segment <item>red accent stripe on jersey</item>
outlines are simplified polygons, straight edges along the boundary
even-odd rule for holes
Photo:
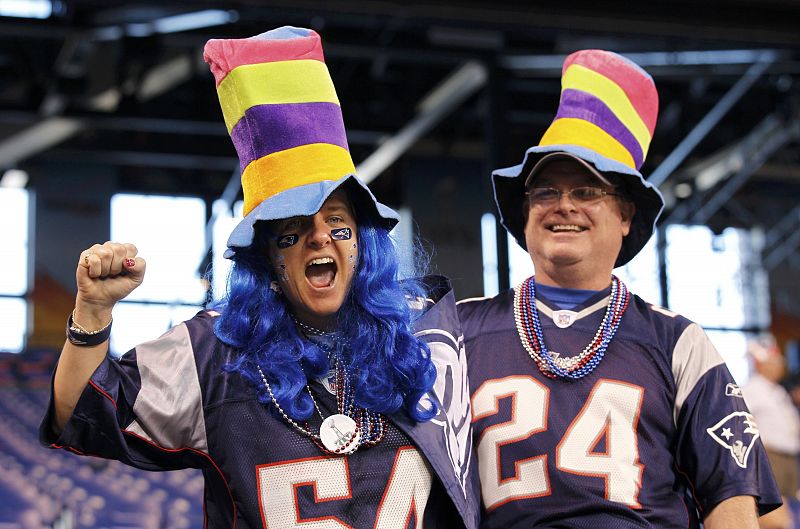
[[[210,455],[196,449],[188,447],[177,449],[168,449],[160,446],[132,432],[122,429],[123,433],[132,436],[165,452],[178,452],[188,450],[196,453],[207,458],[221,476],[228,492],[230,498],[233,511],[233,529],[236,527],[236,507],[228,483],[221,470]],[[87,456],[96,457],[102,459],[111,460],[113,459],[101,455],[81,451],[67,445],[62,446],[54,443],[50,445],[52,448],[65,449],[69,450],[81,456]],[[207,528],[206,499],[207,495],[204,494],[203,508],[204,514],[204,528]]]
[[[700,511],[700,519],[705,518],[702,515],[704,511],[703,507],[696,493],[694,484],[685,471],[679,467],[677,463],[674,463],[674,467],[676,471],[684,477],[691,493],[698,511]]]
[[[224,474],[210,455],[197,449],[190,447],[185,447],[173,449],[165,448],[133,432],[123,429],[121,433],[129,435],[146,443],[164,452],[170,453],[174,453],[186,451],[190,451],[206,458],[217,471],[226,487],[231,503],[233,519],[233,529],[237,528],[236,527],[237,512],[235,503],[231,492],[230,487]],[[205,507],[206,497],[204,494],[204,518],[205,518]],[[204,520],[204,528],[207,524],[207,519]]]
[[[106,392],[102,389],[90,379],[88,382],[93,388],[107,398],[113,405],[115,409],[119,409],[118,408],[116,401]]]
[[[88,454],[81,451],[70,446],[66,445],[60,445],[53,443],[49,446],[52,448],[59,449],[65,449],[82,456],[90,456],[93,454]],[[96,457],[102,457],[100,456],[93,456]]]

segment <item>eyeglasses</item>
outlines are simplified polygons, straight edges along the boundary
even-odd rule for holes
[[[598,187],[590,186],[574,187],[568,191],[563,191],[556,188],[548,187],[535,187],[530,189],[525,193],[528,199],[529,205],[543,205],[552,204],[560,200],[562,194],[567,194],[571,201],[578,204],[590,204],[598,201],[607,196],[613,196],[624,197],[624,195],[604,190]]]

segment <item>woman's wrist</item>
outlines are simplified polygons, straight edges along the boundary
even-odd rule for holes
[[[75,306],[72,312],[72,318],[77,327],[85,329],[88,332],[98,331],[105,327],[112,320],[112,311],[113,307],[107,307],[86,302],[78,298],[76,302]]]
[[[111,323],[113,320],[109,317],[108,322],[100,328],[88,328],[75,321],[75,313],[74,309],[67,319],[67,326],[66,331],[67,339],[72,345],[76,345],[80,347],[90,347],[104,343],[111,337]]]

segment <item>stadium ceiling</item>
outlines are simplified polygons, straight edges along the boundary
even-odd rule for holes
[[[662,222],[702,223],[718,231],[728,226],[759,227],[765,234],[764,264],[800,270],[800,149],[800,3],[793,0],[678,0],[631,3],[626,1],[526,2],[315,1],[311,0],[261,1],[129,2],[74,0],[38,1],[52,12],[42,19],[0,16],[0,169],[21,168],[38,161],[95,163],[115,167],[122,190],[184,193],[190,189],[211,199],[224,195],[232,200],[236,187],[228,185],[237,160],[222,121],[212,78],[201,56],[206,39],[246,37],[284,24],[315,28],[323,35],[326,57],[343,107],[352,154],[364,176],[389,189],[404,177],[395,162],[404,156],[429,155],[486,162],[486,167],[516,164],[525,148],[535,143],[552,118],[558,101],[560,66],[566,53],[588,47],[611,49],[630,56],[654,75],[660,94],[660,119],[644,171],[660,186],[669,203]]]

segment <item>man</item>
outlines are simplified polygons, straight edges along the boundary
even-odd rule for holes
[[[748,341],[748,352],[753,363],[754,373],[742,388],[742,392],[751,411],[758,422],[769,461],[784,502],[782,506],[759,520],[762,529],[791,529],[794,525],[792,519],[792,513],[788,506],[788,500],[795,497],[798,489],[798,453],[800,453],[800,415],[790,395],[781,383],[786,373],[786,361],[771,333]]]
[[[630,61],[609,51],[585,50],[567,56],[562,73],[562,91],[558,114],[538,145],[528,150],[522,164],[493,173],[493,184],[502,224],[530,254],[537,274],[513,289],[487,300],[466,300],[459,305],[468,357],[474,432],[481,480],[484,528],[685,528],[703,525],[708,529],[757,527],[757,516],[781,504],[756,426],[723,361],[699,326],[674,313],[651,305],[631,293],[611,272],[634,257],[650,238],[664,201],[640,173],[656,123],[658,100],[652,77]]]

